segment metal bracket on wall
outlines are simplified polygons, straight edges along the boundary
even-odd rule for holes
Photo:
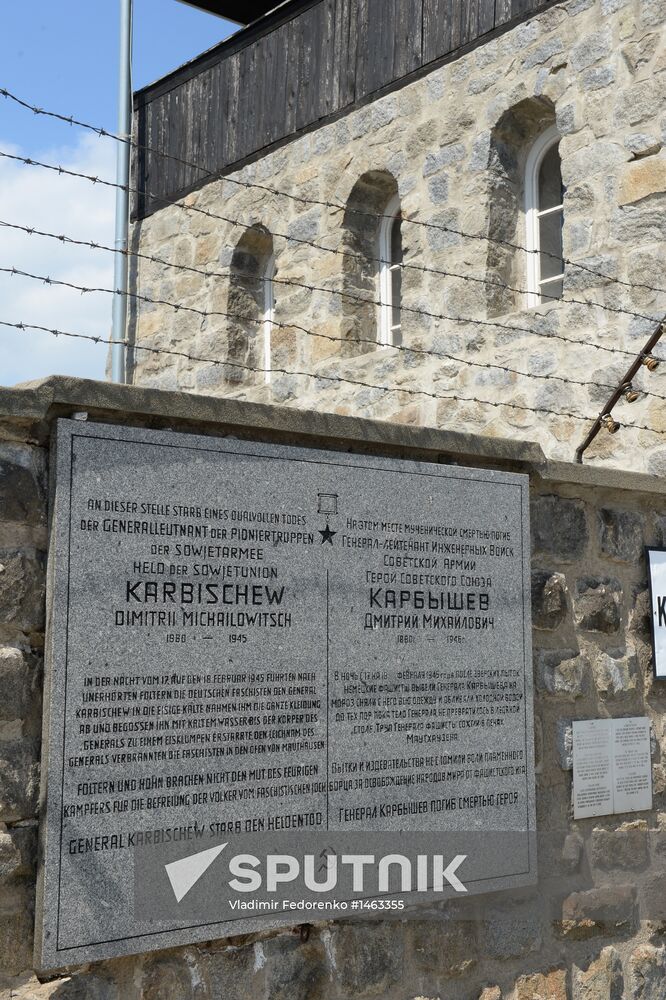
[[[633,387],[632,381],[643,365],[652,373],[657,369],[661,359],[652,356],[652,351],[661,338],[664,332],[666,321],[666,316],[660,322],[628,370],[620,380],[618,386],[610,396],[583,442],[576,450],[576,462],[582,464],[584,454],[603,426],[611,433],[615,433],[622,425],[612,417],[612,410],[620,399],[624,398],[629,402],[635,401],[641,393]]]

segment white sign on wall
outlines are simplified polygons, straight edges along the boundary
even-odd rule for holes
[[[651,602],[651,621],[652,627],[654,672],[656,678],[666,678],[666,549],[647,548],[648,574]]]
[[[652,792],[650,734],[650,719],[643,717],[636,718],[598,719],[573,722],[573,741],[574,815],[575,819],[652,809]]]

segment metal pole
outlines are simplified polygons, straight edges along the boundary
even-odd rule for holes
[[[125,381],[125,345],[127,321],[127,297],[128,259],[125,252],[128,246],[129,209],[130,154],[131,148],[129,142],[118,142],[117,147],[117,162],[116,181],[120,186],[116,195],[115,234],[115,249],[120,252],[115,254],[113,287],[121,293],[113,296],[112,325],[112,382],[121,383]],[[131,139],[132,86],[131,69],[132,31],[132,0],[120,0],[120,38],[118,104],[118,134]]]

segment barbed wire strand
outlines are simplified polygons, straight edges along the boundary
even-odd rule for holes
[[[82,285],[72,282],[43,275],[39,275],[14,267],[0,266],[0,273],[27,278],[48,285],[68,288],[83,294],[98,293],[114,295],[125,295],[131,299],[151,305],[162,305],[177,313],[182,312],[194,314],[201,318],[202,324],[209,318],[221,318],[250,323],[261,327],[266,321],[274,328],[290,332],[294,331],[341,344],[347,343],[339,337],[314,331],[295,323],[286,323],[273,319],[269,320],[244,316],[224,310],[205,310],[163,299],[158,299],[135,292],[124,292],[118,289]],[[503,365],[487,362],[477,362],[444,352],[401,345],[395,345],[389,349],[421,356],[431,357],[468,366],[502,371],[508,374],[540,380],[553,380],[568,384],[586,387],[614,389],[616,385],[595,381],[584,381],[548,373],[536,373],[526,372]],[[640,388],[641,394],[666,401],[666,396]],[[364,338],[355,338],[355,342],[367,344],[377,348],[377,341]],[[621,352],[617,349],[605,348],[614,353],[627,353],[633,359],[640,357],[640,353]],[[582,341],[568,341],[584,347],[591,346]]]
[[[206,363],[222,367],[228,367],[258,374],[268,373],[296,377],[305,377],[320,381],[339,384],[347,384],[388,393],[402,393],[455,402],[466,402],[498,408],[506,407],[522,411],[568,418],[582,422],[591,421],[592,417],[565,411],[559,411],[544,407],[532,407],[514,402],[486,400],[476,397],[462,396],[455,394],[435,393],[425,389],[417,389],[405,386],[385,386],[343,376],[304,371],[296,371],[279,368],[265,369],[227,360],[199,356],[174,349],[153,347],[145,345],[136,345],[126,340],[116,341],[102,337],[71,332],[40,325],[0,320],[0,326],[24,331],[33,330],[46,333],[56,337],[70,337],[108,346],[119,344],[133,351],[139,350],[154,354],[178,356],[194,362]],[[666,431],[661,431],[646,425],[625,422],[622,426],[628,429],[643,430],[659,436],[666,436]]]
[[[172,262],[154,255],[131,249],[121,249],[93,241],[80,240],[61,234],[53,233],[36,228],[0,220],[0,226],[21,231],[28,235],[36,235],[57,240],[64,244],[70,244],[113,253],[119,253],[160,265],[187,271],[207,277],[229,278],[232,274],[240,277],[257,278],[253,274],[237,269],[221,272]],[[272,283],[333,295],[353,301],[380,307],[388,305],[379,299],[364,297],[348,291],[310,284],[293,279],[282,279],[274,275],[271,279]],[[557,301],[597,308],[614,313],[626,315],[653,323],[661,321],[659,317],[601,303],[571,298],[562,299],[547,295],[544,297]],[[527,291],[497,280],[447,271],[437,270],[436,274],[473,283],[497,286],[503,289],[523,294]],[[401,304],[401,311],[432,318],[458,321],[455,317]],[[406,264],[400,266],[421,270],[420,266]],[[351,255],[362,262],[368,259]],[[381,259],[369,258],[381,264]],[[633,352],[626,352],[628,356],[634,356]],[[244,223],[234,223],[247,228]],[[331,250],[335,253],[344,253],[338,250]],[[467,317],[459,321],[467,322]],[[290,240],[288,236],[281,237]]]
[[[208,169],[201,165],[147,145],[135,142],[130,136],[123,136],[92,124],[30,104],[4,88],[0,88],[0,95],[37,115],[51,117],[69,125],[79,127],[104,137],[127,144],[132,148],[165,158],[203,173],[207,177],[250,190],[260,190],[275,196],[284,197],[302,204],[324,207],[337,212],[346,212],[375,220],[390,219],[395,217],[355,208],[339,203],[299,195],[256,182],[239,180]],[[570,267],[574,267],[601,279],[633,289],[641,288],[666,295],[666,289],[639,282],[628,282],[557,254],[540,249],[530,249],[520,244],[485,234],[472,233],[441,223],[436,223],[401,215],[401,222],[458,236],[462,238],[489,242],[518,252],[543,256],[559,261]],[[175,204],[176,202],[145,190],[137,190],[133,192],[145,198]]]

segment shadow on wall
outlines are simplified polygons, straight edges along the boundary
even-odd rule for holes
[[[274,253],[272,236],[264,226],[255,225],[244,233],[234,250],[231,263],[228,299],[228,312],[234,317],[228,321],[228,340],[226,359],[238,365],[263,370],[266,352],[270,355],[270,322],[272,318],[273,272]],[[260,385],[264,380],[264,372],[251,373],[240,367],[226,369],[226,381],[233,385],[255,381]]]

